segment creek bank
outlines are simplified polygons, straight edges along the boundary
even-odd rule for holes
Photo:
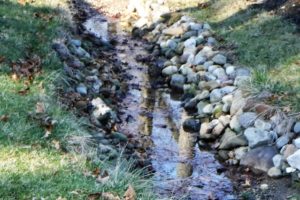
[[[184,94],[182,99],[184,108],[190,113],[190,118],[183,122],[185,129],[193,132],[197,129],[199,139],[203,142],[214,142],[213,148],[217,151],[219,156],[229,165],[241,165],[257,170],[263,171],[271,177],[281,177],[285,176],[300,177],[298,160],[299,153],[298,144],[299,136],[297,132],[299,123],[295,118],[289,117],[289,113],[284,112],[277,108],[269,106],[266,102],[272,99],[273,95],[267,91],[255,96],[248,95],[245,89],[251,82],[251,71],[245,67],[234,65],[227,56],[227,51],[218,51],[218,43],[209,24],[196,22],[186,15],[169,23],[170,14],[163,14],[160,19],[148,25],[150,23],[139,24],[135,26],[133,34],[137,37],[142,37],[153,43],[150,53],[158,57],[164,57],[166,60],[163,65],[161,72],[172,89],[181,90]],[[138,13],[139,7],[135,7]],[[139,18],[144,19],[145,15]]]
[[[189,132],[193,132],[192,143],[192,150],[197,142],[201,146],[206,143],[215,142],[212,146],[219,156],[229,165],[236,165],[240,164],[253,167],[276,177],[291,174],[297,177],[298,156],[297,139],[292,142],[297,136],[298,126],[283,113],[261,102],[273,96],[267,92],[255,98],[248,96],[239,88],[251,79],[248,68],[236,66],[230,63],[225,52],[221,52],[216,48],[217,42],[208,23],[196,23],[191,18],[184,16],[169,25],[163,17],[161,22],[149,21],[143,16],[145,24],[139,23],[138,28],[134,29],[134,34],[139,37],[145,34],[145,38],[153,44],[151,45],[130,38],[125,34],[118,34],[110,39],[107,33],[101,33],[109,28],[110,22],[97,12],[89,8],[83,3],[79,1],[74,5],[79,6],[76,19],[80,27],[79,32],[92,40],[97,47],[89,47],[85,48],[81,41],[73,38],[66,40],[65,44],[60,43],[53,45],[65,63],[65,71],[68,76],[69,87],[62,91],[65,102],[79,111],[81,116],[86,116],[90,119],[92,136],[97,142],[99,154],[104,159],[117,157],[119,150],[125,147],[125,156],[132,155],[132,158],[139,160],[140,166],[155,165],[156,158],[150,157],[154,150],[153,146],[153,138],[149,137],[153,133],[153,124],[155,107],[161,96],[154,89],[149,78],[144,75],[148,73],[156,75],[158,79],[162,73],[170,87],[184,93],[183,97],[180,102],[189,114],[187,121],[176,121],[178,131],[183,123],[185,131],[181,135],[187,134],[186,138],[190,138]],[[137,61],[142,61],[156,68],[148,72],[146,66]],[[151,57],[143,49],[143,45],[152,52]],[[194,151],[192,160],[201,161]],[[176,182],[171,188],[172,190],[184,182]],[[201,180],[197,179],[195,185],[200,184],[199,189],[203,187]],[[166,130],[166,123],[155,125]],[[205,193],[210,198],[216,198],[212,193]],[[154,147],[160,147],[168,144],[154,144]],[[86,28],[100,25],[100,29]],[[151,25],[142,31],[138,29],[148,25]],[[218,185],[216,182],[214,186],[208,184],[210,189]],[[152,81],[161,84],[161,79]],[[215,162],[214,158],[209,158],[209,162]],[[182,184],[186,190],[189,184]],[[163,83],[159,87],[168,88]],[[193,168],[198,172],[203,169]],[[201,157],[206,153],[199,152]],[[164,164],[171,160],[163,160]],[[236,197],[228,196],[229,200]],[[116,42],[113,46],[110,41]],[[213,169],[218,169],[214,164]],[[195,166],[201,166],[200,162]],[[185,168],[191,167],[185,164]],[[206,191],[201,189],[197,192]]]

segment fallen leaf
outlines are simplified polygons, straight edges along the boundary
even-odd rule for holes
[[[16,73],[13,73],[11,77],[13,79],[11,80],[17,81],[19,79]]]
[[[101,197],[102,197],[103,200],[121,200],[120,197],[113,195],[112,193],[106,192],[107,193],[102,193]]]
[[[0,117],[0,121],[5,122],[7,122],[9,120],[9,116],[7,115],[1,115]]]
[[[26,87],[26,88],[18,91],[18,94],[23,95],[21,96],[27,95],[30,90],[30,87]]]
[[[88,200],[95,200],[100,199],[101,195],[101,193],[92,193],[94,194],[89,194],[88,196]]]
[[[97,167],[97,168],[93,170],[93,175],[96,177],[100,175],[100,168]]]
[[[5,57],[4,56],[0,56],[0,63],[4,62],[5,61]]]
[[[52,140],[52,143],[53,145],[56,150],[60,150],[60,142],[57,140]]]
[[[135,200],[136,198],[136,193],[134,189],[130,184],[124,195],[124,199],[127,200]]]
[[[43,102],[37,102],[36,107],[36,111],[34,112],[39,113],[45,113],[45,106]]]

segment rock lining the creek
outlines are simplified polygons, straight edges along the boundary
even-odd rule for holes
[[[218,50],[217,46],[218,41],[214,36],[213,31],[208,23],[197,22],[193,19],[187,16],[183,16],[171,23],[168,22],[169,15],[163,15],[160,19],[154,22],[149,27],[146,22],[143,26],[135,27],[135,35],[144,38],[153,43],[151,51],[153,55],[165,57],[167,59],[162,70],[162,74],[169,83],[171,88],[184,91],[184,107],[189,111],[193,110],[198,111],[190,113],[193,119],[201,121],[201,127],[199,133],[199,139],[204,140],[216,141],[214,147],[218,150],[225,150],[226,163],[236,165],[241,162],[241,164],[267,172],[271,170],[268,174],[274,177],[282,176],[293,173],[298,176],[300,166],[297,160],[299,157],[299,151],[295,151],[287,153],[287,144],[298,149],[299,132],[300,122],[295,123],[295,119],[288,117],[286,113],[264,103],[273,97],[271,93],[265,92],[255,97],[249,95],[243,90],[247,84],[251,84],[251,71],[245,67],[234,65],[227,56],[227,52]],[[186,130],[196,131],[195,125],[189,118],[187,122],[183,123]],[[279,155],[286,157],[274,167],[273,160]],[[234,155],[240,147],[245,147],[242,154]],[[224,124],[220,120],[226,117],[229,121]],[[252,153],[257,151],[263,151],[263,153]],[[146,34],[143,30],[148,30]],[[267,149],[272,148],[272,151]]]

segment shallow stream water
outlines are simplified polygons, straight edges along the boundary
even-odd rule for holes
[[[127,83],[128,85],[128,92],[122,103],[122,111],[123,115],[121,117],[123,122],[120,127],[121,131],[128,135],[134,135],[139,134],[143,146],[148,149],[152,167],[154,171],[155,190],[160,197],[168,199],[172,198],[177,199],[228,199],[233,192],[233,188],[229,179],[222,173],[217,172],[223,167],[214,157],[212,153],[200,149],[197,142],[197,133],[189,133],[184,131],[181,125],[184,119],[188,117],[181,105],[181,102],[171,95],[171,91],[167,88],[160,88],[156,89],[151,86],[151,79],[148,74],[148,66],[140,63],[135,60],[136,55],[146,55],[147,53],[143,48],[144,45],[139,41],[126,39],[126,35],[122,35],[122,41],[119,42],[118,51],[118,55],[120,59],[126,59],[126,67],[122,70],[126,70],[129,75]]]

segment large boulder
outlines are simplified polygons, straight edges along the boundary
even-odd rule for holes
[[[287,159],[288,164],[292,167],[297,169],[300,170],[300,149],[298,150],[294,153],[295,154],[290,155]]]
[[[272,158],[277,154],[277,149],[274,147],[269,146],[266,146],[262,147],[258,147],[249,151],[245,156],[241,159],[240,164],[245,166],[252,167],[252,168],[266,172],[268,172],[268,170],[274,166]]]
[[[271,134],[267,131],[259,130],[261,129],[253,128],[252,127],[245,130],[244,134],[247,139],[249,143],[250,148],[255,148],[255,147],[269,144],[271,142],[272,138]]]

